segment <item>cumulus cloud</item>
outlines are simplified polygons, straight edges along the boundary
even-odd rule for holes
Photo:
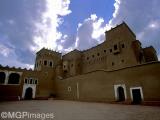
[[[18,0],[14,1],[10,0],[3,0],[5,1],[1,1],[0,8],[0,40],[1,44],[0,46],[0,50],[2,49],[4,50],[0,52],[1,56],[1,64],[5,64],[5,63],[11,66],[15,65],[18,66],[26,66],[26,67],[30,66],[32,67],[34,63],[35,56],[35,52],[43,47],[54,49],[55,49],[57,45],[56,43],[56,39],[60,39],[62,36],[61,31],[60,33],[57,29],[58,27],[63,21],[62,17],[71,13],[69,9],[70,0],[44,0],[40,1],[34,0]]]
[[[42,47],[46,47],[51,49],[55,49],[57,48],[56,40],[62,39],[62,33],[57,30],[57,29],[63,22],[62,16],[65,16],[71,13],[71,10],[69,10],[69,6],[70,2],[69,0],[46,0],[46,4],[47,8],[45,12],[43,13],[41,17],[41,21],[37,23],[36,24],[37,32],[36,30],[36,35],[34,37],[34,41],[36,45],[37,46],[31,46],[32,50],[38,50],[42,48]],[[58,46],[59,49],[61,47],[59,46]]]
[[[83,21],[83,22],[78,24],[77,33],[76,38],[75,45],[74,47],[80,50],[84,50],[94,46],[100,43],[104,40],[104,34],[105,28],[102,26],[104,22],[103,18],[98,18],[96,14],[91,14],[91,16]]]

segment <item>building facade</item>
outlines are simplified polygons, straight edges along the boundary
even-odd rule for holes
[[[75,100],[82,101],[116,102],[137,103],[142,103],[152,101],[160,101],[160,94],[157,92],[160,91],[160,63],[158,60],[155,49],[151,45],[150,47],[142,48],[140,41],[136,39],[136,35],[132,31],[127,25],[124,21],[123,23],[110,30],[105,32],[105,41],[102,43],[94,47],[84,51],[74,50],[64,55],[60,53],[43,48],[38,52],[36,54],[35,66],[34,70],[30,70],[22,69],[18,68],[0,67],[0,97],[3,99],[46,99],[50,97],[53,97],[57,99]]]

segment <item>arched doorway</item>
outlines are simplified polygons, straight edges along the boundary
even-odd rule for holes
[[[118,101],[125,101],[125,96],[123,86],[122,88],[121,86],[117,88],[118,97]]]
[[[6,75],[5,72],[0,72],[0,84],[4,84],[5,82]]]
[[[25,97],[23,97],[27,100],[31,100],[33,95],[33,89],[30,87],[28,87],[25,92]]]

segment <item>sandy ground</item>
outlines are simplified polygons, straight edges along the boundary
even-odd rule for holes
[[[52,116],[53,119],[48,119],[51,120],[160,120],[160,107],[145,106],[131,105],[121,105],[113,104],[99,103],[79,102],[70,101],[56,100],[48,100],[38,101],[34,100],[36,101],[27,101],[7,102],[1,102],[0,105],[0,113],[5,112],[21,112],[40,113],[53,113],[55,117]],[[33,118],[29,120],[35,120],[34,118]],[[8,120],[7,118],[3,120]],[[42,119],[38,119],[36,120],[41,120]],[[0,119],[2,119],[1,115]],[[26,119],[27,118],[23,119],[26,120]]]

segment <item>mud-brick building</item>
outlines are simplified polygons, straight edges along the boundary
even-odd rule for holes
[[[35,66],[34,70],[18,69],[19,68],[0,67],[0,98],[5,99],[9,99],[13,98],[20,99],[46,99],[50,97],[54,97],[57,99],[75,100],[82,101],[93,101],[110,102],[139,103],[156,102],[160,102],[160,93],[159,95],[160,87],[160,63],[158,60],[155,49],[151,46],[144,48],[142,48],[140,41],[136,39],[136,36],[124,21],[123,23],[110,30],[105,32],[105,38],[104,42],[92,48],[82,51],[74,50],[64,55],[60,53],[42,48],[36,55]]]

